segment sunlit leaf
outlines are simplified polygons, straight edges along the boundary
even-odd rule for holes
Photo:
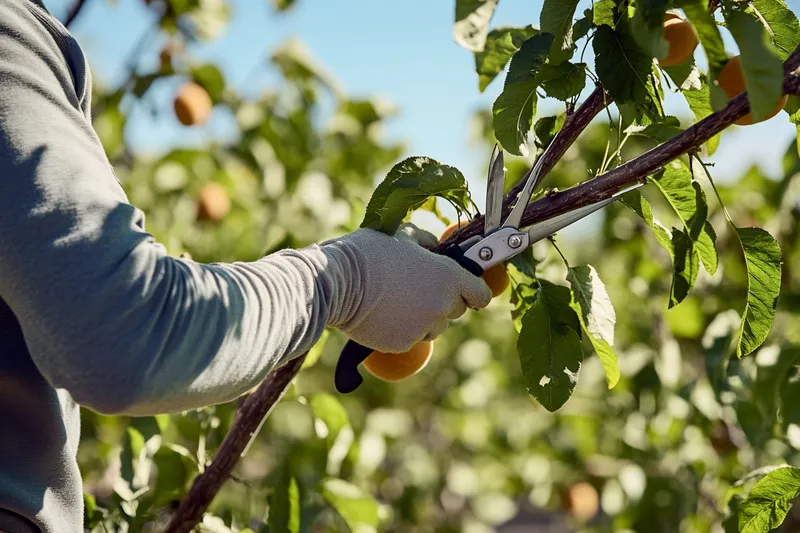
[[[603,282],[594,268],[589,265],[581,265],[576,267],[569,268],[567,278],[570,284],[573,298],[571,306],[575,311],[581,322],[581,326],[588,333],[589,339],[602,362],[606,375],[608,387],[613,388],[619,380],[620,372],[617,357],[613,348],[616,314]]]
[[[154,495],[156,504],[161,505],[173,500],[179,500],[185,491],[187,484],[198,470],[190,452],[185,447],[169,443],[160,447],[153,457],[158,473],[158,477]]]
[[[616,5],[615,0],[598,0],[593,3],[593,23],[597,26],[606,25],[613,28],[615,15]]]
[[[309,406],[313,414],[324,423],[328,430],[327,441],[332,445],[341,430],[345,427],[349,425],[349,419],[346,411],[339,401],[333,396],[327,393],[316,393],[309,398]]]
[[[271,531],[290,533],[301,533],[301,510],[299,486],[296,479],[287,468],[283,467],[279,473],[279,478],[273,486],[273,490],[268,499],[269,508],[268,523]]]
[[[583,63],[574,64],[566,61],[557,65],[545,64],[541,69],[537,77],[537,79],[548,96],[561,100],[566,100],[580,94],[584,90],[586,79],[586,65]]]
[[[666,67],[661,67],[667,74],[674,84],[682,91],[702,90],[702,74],[693,59],[680,64]]]
[[[697,32],[700,43],[703,47],[709,64],[710,77],[715,80],[719,72],[728,58],[725,49],[723,41],[713,15],[709,13],[707,5],[708,3],[704,0],[691,0],[683,4],[682,8],[688,19]]]
[[[544,150],[550,143],[563,125],[567,115],[563,113],[556,116],[551,116],[541,117],[534,126],[534,141],[536,145],[540,150]]]
[[[783,63],[765,28],[755,17],[745,13],[734,11],[727,16],[728,28],[740,48],[741,64],[753,121],[758,122],[765,119],[772,114],[783,93]]]
[[[747,301],[741,324],[740,337],[737,347],[737,356],[742,357],[754,352],[766,339],[772,327],[781,285],[781,251],[777,241],[766,231],[760,228],[736,228],[745,258],[748,276],[748,286]]]
[[[213,102],[219,102],[222,98],[225,87],[225,81],[224,76],[218,67],[212,64],[203,64],[195,66],[191,69],[191,73],[193,80],[204,88]]]
[[[767,533],[780,525],[784,520],[794,500],[800,496],[800,468],[784,467],[772,471],[757,482],[740,506],[738,524],[741,533]]]
[[[647,137],[655,141],[660,144],[672,138],[683,130],[678,119],[672,116],[666,116],[663,121],[651,124],[646,126],[632,125],[625,129],[625,133]]]
[[[672,235],[673,261],[673,271],[672,284],[670,290],[669,308],[673,308],[682,302],[688,295],[696,280],[699,270],[699,257],[693,242],[689,236],[681,230],[673,228]]]
[[[639,0],[636,4],[636,12],[631,21],[631,31],[642,49],[652,57],[662,59],[669,54],[669,44],[664,37],[664,16],[671,3],[667,0]]]
[[[488,35],[483,50],[475,53],[475,68],[479,78],[479,91],[483,92],[486,88],[505,67],[511,58],[520,48],[525,41],[537,34],[538,30],[529,25],[521,28],[506,27],[493,29]]]
[[[340,479],[329,478],[323,481],[321,487],[321,493],[324,498],[336,511],[353,531],[357,531],[364,525],[376,527],[379,521],[378,504],[371,496],[352,484]]]
[[[633,190],[621,196],[620,201],[643,219],[653,232],[657,242],[669,252],[671,256],[673,255],[671,234],[669,230],[654,218],[650,204],[641,194],[639,190]]]
[[[595,55],[595,64],[598,77],[611,96],[619,103],[634,102],[645,103],[649,97],[648,80],[653,66],[652,59],[643,52],[629,32],[628,25],[621,21],[615,29],[605,25],[599,27],[593,40]]]
[[[701,88],[698,90],[686,90],[682,92],[697,122],[705,118],[714,112],[711,102],[710,89],[707,83],[704,75],[700,75]],[[720,134],[717,134],[707,141],[705,145],[708,155],[713,155],[719,145],[720,139]]]
[[[410,211],[422,205],[432,196],[444,198],[465,210],[470,205],[466,181],[459,170],[426,157],[410,157],[395,165],[375,190],[367,206],[361,228],[369,228],[393,234]]]
[[[455,21],[453,29],[453,36],[456,43],[465,49],[475,52],[483,50],[489,29],[489,25],[499,0],[456,0],[455,7]]]
[[[540,23],[541,31],[550,33],[554,35],[550,56],[550,64],[557,64],[573,56],[574,46],[572,33],[573,17],[579,0],[544,0],[540,16]]]
[[[580,326],[578,317],[570,306],[571,300],[571,293],[569,289],[541,280],[542,287],[537,294],[535,301],[522,318],[517,347],[523,375],[528,392],[544,407],[551,412],[558,410],[569,399],[576,385],[582,359],[581,343],[578,333]]]
[[[748,4],[747,10],[754,13],[760,22],[764,23],[772,42],[777,49],[781,60],[785,61],[789,56],[800,44],[800,25],[796,16],[783,0],[751,0]]]
[[[536,110],[537,98],[536,91],[538,84],[535,76],[546,61],[553,38],[552,34],[541,33],[527,40],[513,57],[511,61],[503,90],[494,103],[493,108],[493,124],[496,138],[505,150],[515,155],[528,155],[527,140]]]

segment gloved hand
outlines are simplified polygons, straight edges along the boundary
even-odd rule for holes
[[[361,229],[337,239],[321,244],[322,250],[334,257],[349,257],[348,263],[358,269],[358,275],[350,276],[357,285],[349,288],[359,293],[357,298],[347,298],[343,305],[333,308],[328,323],[364,346],[388,353],[399,353],[407,351],[415,344],[423,340],[432,340],[446,329],[450,320],[460,317],[468,308],[479,309],[487,306],[493,298],[490,289],[482,279],[470,273],[452,259],[429,251],[438,241],[435,236],[406,223],[393,237],[371,229]]]

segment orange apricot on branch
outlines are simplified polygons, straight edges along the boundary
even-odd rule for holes
[[[699,41],[692,25],[677,15],[673,14],[666,14],[663,29],[664,38],[669,43],[669,50],[667,55],[664,59],[659,59],[659,64],[663,67],[673,66],[687,62],[693,55]]]
[[[741,64],[741,56],[734,56],[728,60],[718,76],[717,81],[718,85],[724,90],[729,99],[734,97],[746,91],[746,85]],[[789,97],[784,94],[778,101],[774,109],[764,120],[771,118],[777,114],[785,105]],[[749,113],[734,122],[738,125],[749,125],[753,124],[752,114]]]
[[[485,271],[482,277],[491,290],[493,297],[497,297],[505,291],[510,284],[510,279],[506,270],[505,265],[502,263],[492,267]],[[443,241],[447,238],[457,229],[467,224],[466,220],[462,222],[451,224],[444,230],[439,241]]]
[[[213,105],[209,95],[203,87],[196,83],[191,82],[183,85],[179,88],[174,100],[174,109],[176,116],[181,123],[186,126],[201,125],[207,122],[210,116]]]
[[[218,221],[224,218],[229,212],[231,208],[231,200],[225,188],[221,185],[213,181],[202,186],[199,191],[197,201],[197,216],[198,220],[209,221]]]
[[[374,376],[381,380],[388,382],[396,382],[401,381],[421,371],[428,363],[433,352],[434,341],[421,341],[413,346],[408,352],[400,353],[386,353],[374,350],[364,361],[365,368]]]

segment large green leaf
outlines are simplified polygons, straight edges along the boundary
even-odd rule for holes
[[[309,406],[314,416],[322,421],[328,429],[327,440],[330,448],[333,444],[340,431],[345,427],[349,425],[349,418],[346,411],[339,401],[333,396],[327,393],[315,393],[309,400]]]
[[[651,206],[638,190],[633,190],[621,196],[620,201],[641,217],[648,226],[653,232],[657,242],[669,252],[672,257],[673,254],[671,232],[662,224],[654,218]]]
[[[328,478],[321,483],[321,493],[324,498],[342,518],[351,530],[356,532],[365,526],[377,527],[379,521],[378,506],[377,502],[369,495],[356,486],[343,480],[334,478]]]
[[[422,205],[431,197],[442,197],[465,211],[470,203],[466,181],[459,170],[426,157],[410,157],[395,165],[375,190],[368,204],[361,227],[374,229],[390,234],[394,233],[410,211]]]
[[[652,57],[662,59],[669,54],[669,44],[664,37],[664,15],[670,4],[669,0],[638,0],[636,4],[636,12],[631,21],[631,31],[642,49]]]
[[[704,75],[700,75],[700,80],[701,86],[699,90],[684,90],[682,93],[695,117],[697,123],[714,112],[711,102],[711,95],[709,86]],[[719,145],[720,139],[720,134],[717,134],[706,142],[705,145],[708,155],[713,155]]]
[[[625,129],[625,133],[629,133],[635,135],[647,137],[655,141],[660,144],[672,138],[683,130],[678,119],[672,116],[667,116],[661,121],[646,126],[632,125]]]
[[[777,241],[766,231],[760,228],[736,228],[745,258],[748,278],[747,302],[742,318],[739,341],[737,347],[737,356],[742,357],[754,352],[766,339],[771,329],[774,318],[781,285],[781,251]]]
[[[613,348],[616,317],[615,310],[606,290],[605,286],[594,267],[586,264],[568,269],[567,279],[570,284],[572,292],[572,300],[571,305],[580,320],[582,328],[587,332],[589,339],[602,362],[605,371],[608,387],[612,388],[619,382],[620,374],[617,356]]]
[[[525,313],[521,320],[521,328],[517,345],[522,371],[528,392],[544,407],[551,412],[558,410],[570,397],[577,382],[582,358],[581,344],[578,332],[580,327],[579,318],[571,306],[571,291],[565,287],[558,286],[540,279],[541,287],[536,296],[536,300]]]
[[[704,50],[708,60],[710,77],[715,80],[728,58],[725,52],[724,43],[713,15],[708,10],[707,1],[703,0],[694,0],[685,3],[682,8],[687,17],[689,22],[693,25],[698,35],[699,40]]]
[[[667,74],[674,84],[682,91],[702,90],[702,75],[693,58],[691,60],[680,64],[666,67],[661,67]]]
[[[158,478],[154,494],[156,506],[175,500],[179,500],[185,492],[186,486],[194,474],[199,471],[190,451],[179,445],[169,443],[160,447],[153,457],[158,473]]]
[[[650,91],[647,86],[653,64],[651,58],[643,52],[629,32],[627,23],[621,21],[614,30],[605,24],[598,28],[593,41],[596,71],[603,85],[616,102],[621,103],[632,102],[642,104],[646,103],[650,97]]]
[[[486,88],[504,68],[513,55],[517,52],[525,41],[538,33],[538,30],[529,25],[521,28],[506,27],[493,29],[488,35],[483,50],[475,53],[475,68],[479,78],[479,91],[483,92]]]
[[[753,16],[744,12],[734,11],[727,16],[727,26],[740,48],[741,64],[753,121],[758,122],[767,118],[773,111],[783,93],[783,63],[764,26]]]
[[[538,74],[537,80],[549,97],[564,101],[575,96],[578,96],[585,87],[586,75],[586,64],[582,63],[575,64],[566,61],[556,65],[544,64]]]
[[[579,0],[545,0],[540,14],[540,26],[542,31],[550,33],[554,35],[550,56],[550,64],[557,64],[572,57],[574,50],[574,45],[572,33],[573,18]]]
[[[534,126],[534,133],[535,143],[538,149],[543,150],[547,148],[547,147],[561,128],[566,120],[566,113],[559,114],[561,115],[541,117]]]
[[[672,234],[673,264],[673,272],[672,283],[670,291],[669,308],[673,308],[682,302],[688,295],[696,280],[699,270],[699,258],[693,242],[685,232],[673,227]]]
[[[768,31],[772,42],[777,49],[781,60],[785,61],[788,57],[800,44],[800,25],[796,16],[782,0],[751,0],[747,9],[755,14]]]
[[[495,136],[505,150],[516,155],[528,155],[527,140],[536,110],[537,98],[536,90],[538,86],[536,75],[545,63],[554,35],[547,33],[541,33],[525,41],[520,49],[513,57],[510,64],[503,91],[494,102],[492,113]]]
[[[453,29],[453,35],[456,43],[466,49],[475,52],[483,50],[487,36],[490,22],[497,6],[499,0],[456,0],[455,7],[455,21]]]
[[[740,506],[738,521],[740,533],[767,533],[778,527],[784,520],[794,500],[800,496],[800,468],[784,467],[773,470],[756,483]]]
[[[706,270],[711,274],[715,274],[718,263],[718,256],[716,248],[716,234],[707,219],[708,208],[705,194],[699,184],[692,179],[691,172],[681,160],[674,160],[665,166],[662,170],[655,174],[652,180],[661,191],[675,212],[682,221],[688,237],[694,242],[694,246]]]

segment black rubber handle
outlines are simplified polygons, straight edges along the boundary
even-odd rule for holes
[[[339,393],[348,394],[354,391],[363,383],[363,379],[359,372],[358,368],[363,361],[372,353],[373,349],[366,347],[350,339],[344,346],[337,362],[334,374],[334,381],[336,389]],[[442,254],[453,259],[461,266],[474,275],[481,276],[484,272],[481,266],[465,256],[463,251],[459,245],[453,244],[442,252]]]

